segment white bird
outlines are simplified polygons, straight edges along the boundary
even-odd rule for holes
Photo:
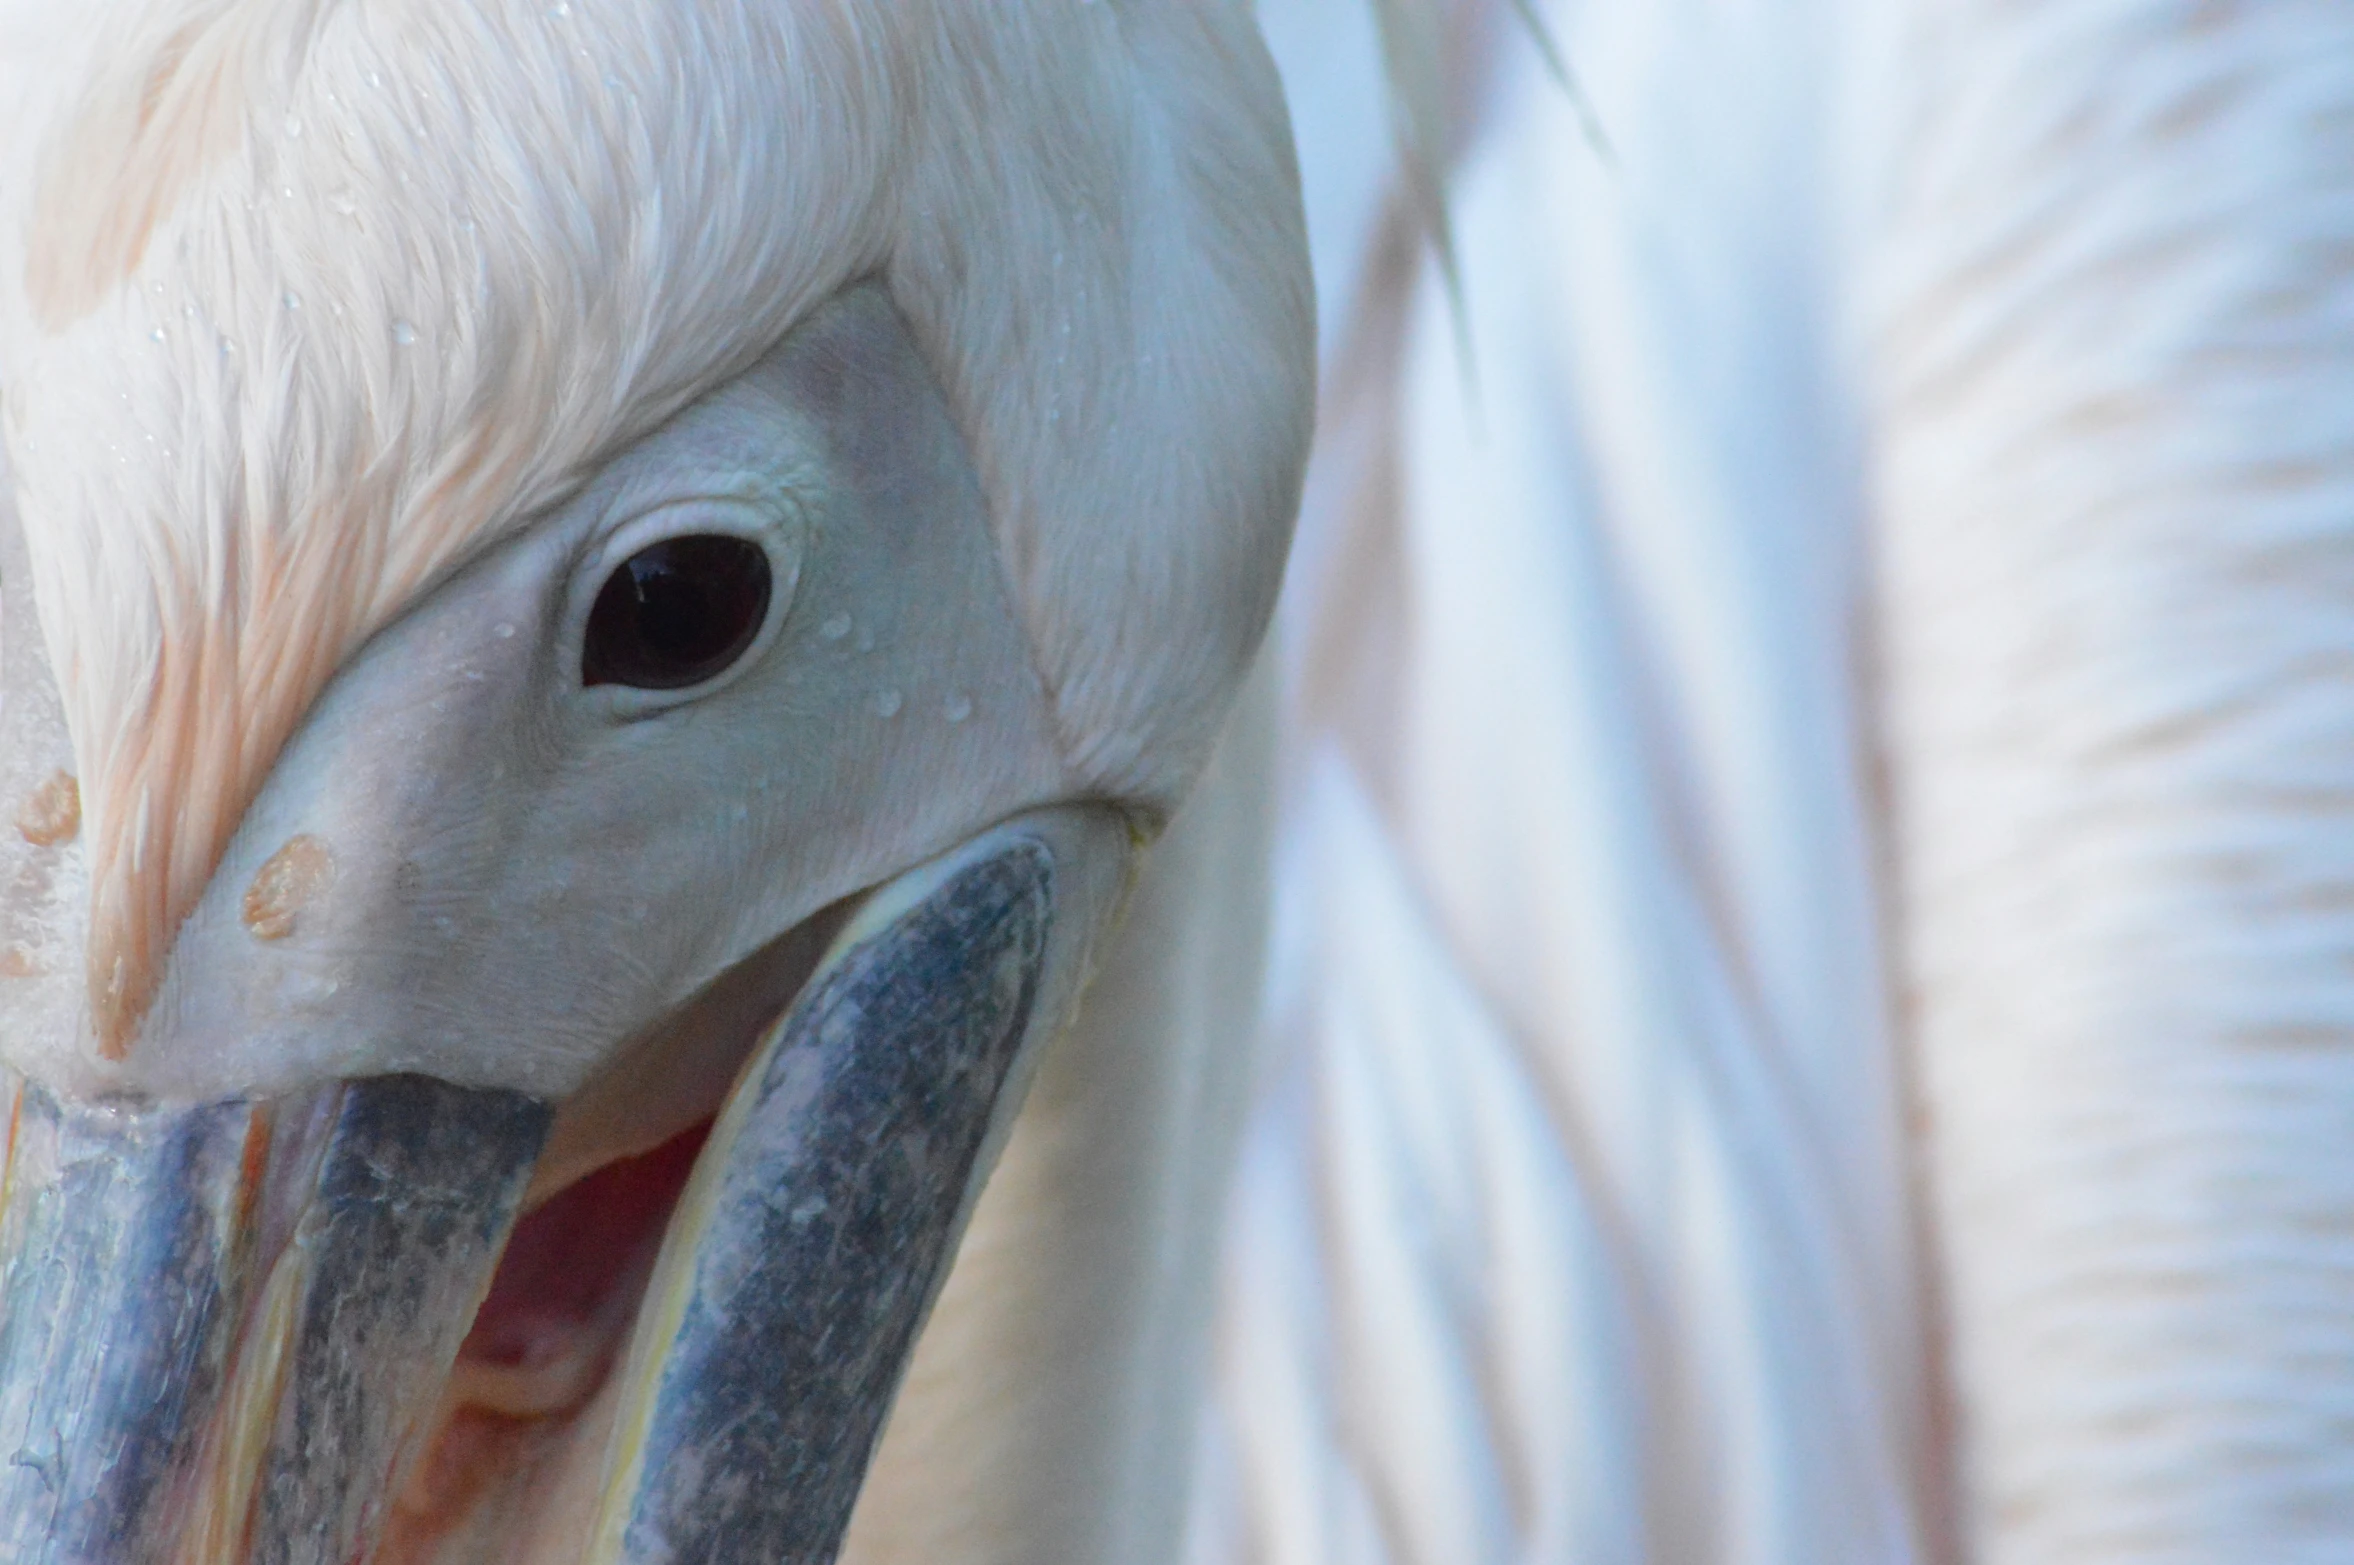
[[[0,539],[0,797],[0,1048],[16,1079],[0,1208],[0,1557],[13,1561],[830,1560],[908,1356],[990,1163],[1004,1165],[896,1410],[851,1558],[1151,1559],[1181,1524],[1222,1172],[1247,1068],[1264,817],[1247,790],[1207,800],[1156,860],[1119,948],[1098,943],[1136,861],[1205,766],[1273,608],[1306,450],[1314,366],[1307,257],[1281,91],[1245,5],[909,4],[128,0],[67,8],[0,6],[0,353],[12,500]],[[1106,1019],[1047,1049],[1091,965]]]
[[[1049,1052],[1011,1133],[985,1091],[968,1156],[996,1161],[849,1525],[853,1561],[1134,1561],[1202,1562],[2336,1560],[2349,1548],[2354,1183],[2336,1019],[2347,987],[2335,561],[2344,546],[2347,180],[2330,136],[2354,90],[2349,22],[2319,4],[1806,0],[1533,6],[1588,107],[1509,6],[1389,4],[1390,65],[1356,6],[1268,0],[1303,142],[1327,324],[1325,422],[1284,646],[1285,782],[1271,1061],[1234,1196],[1211,1419],[1194,1460],[1199,1317],[1242,1093],[1263,831],[1264,688],[1143,880],[1078,1029]],[[0,788],[21,803],[0,866],[0,1045],[28,1079],[11,1131],[0,1552],[27,1559],[337,1558],[385,1525],[387,1559],[791,1557],[839,1514],[970,1189],[920,1156],[832,1180],[761,1133],[805,1086],[813,1137],[877,1079],[855,1018],[911,992],[935,1019],[998,1016],[1005,970],[1067,991],[1127,848],[1183,795],[1239,682],[1272,588],[1300,442],[1307,322],[1281,116],[1241,7],[487,5],[428,17],[376,0],[128,0],[76,10],[0,8],[0,367],[21,523],[0,531]],[[745,1235],[843,1234],[871,1173],[904,1250],[777,1248],[797,1322],[718,1284],[761,1258]],[[729,1330],[746,1320],[836,1344],[788,1387]],[[1452,288],[1422,248],[1436,157],[1451,159]],[[1382,78],[1405,100],[1419,170],[1395,174]],[[885,1345],[874,1377],[833,1385],[853,1326]],[[459,1345],[514,1203],[537,1203]],[[800,1415],[841,1443],[722,1441]],[[396,1239],[427,1307],[366,1269]],[[649,607],[597,629],[616,579]],[[371,1204],[363,1176],[433,1195]]]

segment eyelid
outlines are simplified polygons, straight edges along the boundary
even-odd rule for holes
[[[586,580],[592,593],[616,567],[659,539],[695,532],[740,536],[770,546],[772,565],[799,564],[799,539],[804,531],[802,508],[794,496],[773,480],[745,474],[732,484],[632,509],[622,521],[602,529],[576,569],[576,587]]]

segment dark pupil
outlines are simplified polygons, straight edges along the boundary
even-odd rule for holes
[[[658,541],[621,564],[601,589],[588,621],[583,660],[584,685],[616,684],[651,689],[677,689],[700,683],[727,669],[753,641],[765,617],[771,590],[771,574],[765,550],[743,539],[718,535],[690,535]]]

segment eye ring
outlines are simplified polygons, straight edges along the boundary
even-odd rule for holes
[[[723,531],[683,531],[646,542],[612,568],[593,600],[583,632],[580,672],[583,687],[612,686],[648,692],[673,692],[705,685],[739,664],[759,640],[776,594],[775,572],[766,549],[753,539]]]

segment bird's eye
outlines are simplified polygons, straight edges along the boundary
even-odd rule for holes
[[[708,681],[732,665],[754,641],[767,615],[773,579],[766,551],[752,541],[727,535],[699,534],[669,538],[648,546],[621,564],[601,588],[588,619],[581,670],[584,686],[612,684],[655,690],[681,689]]]

